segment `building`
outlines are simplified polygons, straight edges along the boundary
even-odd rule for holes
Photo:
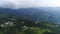
[[[1,27],[4,27],[15,26],[15,22],[7,21],[6,23],[2,24],[1,23]]]

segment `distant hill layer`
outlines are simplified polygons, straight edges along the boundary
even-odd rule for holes
[[[40,9],[38,8],[24,8],[16,9],[4,8],[0,8],[0,16],[11,16],[9,17],[14,16],[18,16],[23,17],[30,18],[34,20],[44,21],[51,22],[59,23],[60,21],[59,22],[60,17],[59,17],[55,15],[59,15],[55,12],[51,11],[52,12],[48,11],[47,11],[41,8]]]

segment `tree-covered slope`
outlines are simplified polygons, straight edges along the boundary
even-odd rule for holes
[[[25,18],[30,18],[34,20],[46,21],[53,22],[58,22],[59,18],[60,17],[57,17],[49,11],[49,12],[42,10],[38,8],[24,8],[16,9],[4,8],[0,8],[0,16],[9,16],[10,17],[15,16],[19,16]]]
[[[58,24],[55,23],[57,23],[59,19],[56,18],[54,14],[52,14],[49,12],[36,8],[26,8],[14,9],[4,8],[0,8],[0,33],[3,34],[60,34],[60,28]],[[12,26],[8,26],[8,27],[3,26],[5,22],[6,24],[7,21],[16,22],[14,24],[16,25]]]

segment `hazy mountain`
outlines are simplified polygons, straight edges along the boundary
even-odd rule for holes
[[[51,9],[47,8],[46,9],[41,7],[42,8],[24,8],[16,9],[4,8],[0,8],[0,16],[19,16],[23,17],[30,18],[34,20],[44,21],[49,22],[59,23],[60,22],[60,18],[59,14],[60,16],[59,12],[57,12],[50,8]]]

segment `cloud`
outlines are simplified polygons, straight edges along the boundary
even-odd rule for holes
[[[38,7],[60,7],[60,0],[0,0],[0,7],[11,8],[25,8]]]

